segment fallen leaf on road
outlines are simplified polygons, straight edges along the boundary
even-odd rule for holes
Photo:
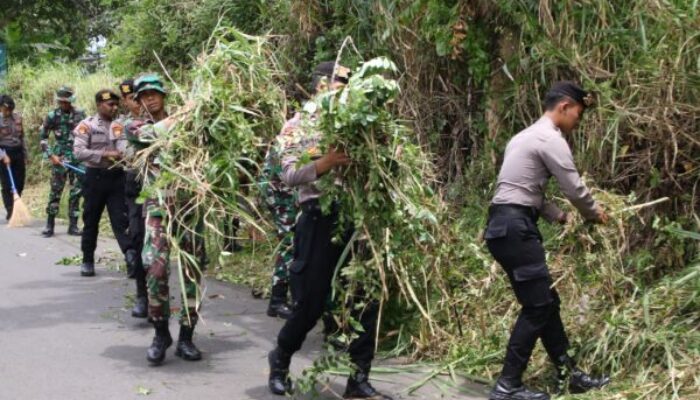
[[[214,294],[209,296],[209,299],[225,299],[225,296],[221,294]]]
[[[147,388],[140,386],[138,386],[137,389],[137,394],[146,396],[150,394],[151,394],[151,390]]]
[[[82,261],[82,256],[81,254],[70,257],[64,257],[55,263],[55,265],[64,265],[66,266],[81,265]]]

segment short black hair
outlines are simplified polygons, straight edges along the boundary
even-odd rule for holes
[[[9,108],[10,110],[14,110],[15,108],[15,103],[11,96],[7,95],[3,94],[5,95],[0,95],[0,106],[5,106]]]
[[[554,109],[557,104],[566,99],[569,99],[580,104],[585,108],[592,106],[593,101],[591,93],[588,92],[581,88],[576,82],[570,81],[561,81],[553,84],[546,94],[543,103],[545,110],[550,111]]]

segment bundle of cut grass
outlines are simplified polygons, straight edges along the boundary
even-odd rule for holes
[[[647,211],[668,200],[664,198],[638,205],[635,195],[623,196],[594,188],[594,195],[609,211],[612,220],[606,225],[588,225],[570,204],[564,206],[573,218],[563,227],[540,223],[548,253],[548,265],[561,301],[562,317],[572,343],[571,352],[576,355],[584,369],[613,375],[613,384],[605,391],[591,393],[584,398],[597,399],[610,398],[615,392],[622,398],[687,398],[696,392],[698,362],[700,358],[700,277],[697,250],[697,234],[658,219],[651,223],[657,228],[657,242],[665,248],[674,247],[685,252],[691,261],[685,269],[668,276],[660,275],[665,266],[647,264],[651,254],[632,247],[630,240],[636,230],[644,223],[640,211]],[[460,310],[460,319],[468,334],[461,335],[455,325],[445,326],[451,335],[437,345],[427,337],[416,337],[417,348],[440,354],[450,354],[451,363],[438,367],[441,372],[455,366],[468,373],[495,378],[500,369],[506,343],[520,307],[513,295],[504,274],[483,248],[472,244],[462,247],[455,243],[444,255],[452,261],[452,270],[444,273],[449,276],[460,275],[464,277],[459,292],[446,297],[431,310],[434,315],[446,315],[446,309],[452,304]],[[541,384],[554,384],[552,367],[544,352],[535,352],[528,374]],[[476,225],[466,220],[476,229],[483,229],[483,223]],[[659,260],[662,254],[653,254]]]
[[[151,197],[171,193],[178,199],[168,211],[169,221],[177,221],[191,231],[196,230],[191,221],[202,222],[209,230],[221,236],[230,235],[234,217],[254,224],[257,219],[253,199],[254,182],[267,144],[279,130],[285,117],[285,96],[279,85],[282,77],[264,38],[246,35],[232,28],[217,30],[210,40],[209,50],[200,56],[192,71],[191,86],[187,94],[181,96],[187,105],[180,110],[177,122],[146,150],[140,153],[137,164],[142,167],[152,155],[157,154],[161,172],[145,189],[146,196]],[[183,220],[186,215],[190,221]]]
[[[431,189],[434,174],[428,156],[417,143],[413,134],[396,116],[391,107],[400,93],[398,83],[387,76],[398,72],[394,63],[385,58],[376,58],[363,63],[353,74],[346,86],[339,90],[322,93],[315,100],[318,116],[315,128],[323,132],[321,151],[336,147],[343,148],[353,162],[337,174],[324,176],[320,184],[326,193],[321,200],[322,206],[327,207],[334,201],[339,204],[341,224],[350,223],[355,230],[356,247],[362,249],[342,271],[343,281],[349,283],[336,299],[339,304],[349,304],[348,300],[359,292],[365,294],[366,301],[377,300],[381,302],[398,297],[417,313],[421,313],[428,329],[434,332],[442,328],[432,323],[423,294],[437,282],[428,282],[434,274],[432,261],[440,233],[436,222],[444,210],[441,202]],[[348,309],[339,317],[349,326],[353,326]],[[336,177],[343,183],[337,184]]]

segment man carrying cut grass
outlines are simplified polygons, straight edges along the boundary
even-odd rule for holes
[[[297,188],[301,212],[295,228],[294,243],[294,260],[290,267],[290,278],[292,286],[297,293],[291,316],[279,332],[276,348],[268,354],[270,371],[268,386],[272,393],[282,395],[292,393],[292,385],[288,375],[292,355],[300,349],[308,333],[316,324],[324,312],[331,289],[335,268],[352,234],[352,229],[345,229],[338,244],[332,240],[338,229],[338,207],[333,206],[329,214],[324,214],[318,200],[324,194],[318,185],[318,180],[323,176],[350,164],[350,159],[343,151],[331,150],[322,155],[317,149],[323,134],[302,123],[303,124],[286,138],[282,147],[282,180],[288,187]],[[369,381],[369,374],[374,356],[378,308],[375,304],[370,304],[356,316],[362,326],[362,330],[350,344],[348,350],[354,369],[347,382],[343,399],[358,399],[391,400],[389,396],[383,395],[373,388]],[[323,62],[316,67],[312,84],[316,92],[341,89],[349,80],[349,70],[332,62]],[[316,116],[312,109],[306,116],[312,122]]]
[[[545,113],[537,122],[514,136],[507,145],[494,196],[489,211],[488,224],[484,236],[489,250],[507,274],[516,298],[522,307],[508,342],[504,364],[500,377],[490,394],[491,400],[548,400],[549,394],[529,389],[522,384],[522,378],[537,340],[540,339],[550,359],[556,366],[561,384],[568,385],[572,392],[582,392],[604,386],[610,382],[608,377],[593,378],[577,368],[572,358],[567,354],[569,343],[560,315],[560,300],[549,272],[537,222],[540,215],[550,222],[566,223],[568,216],[553,203],[545,201],[544,190],[550,177],[555,177],[563,193],[587,220],[596,223],[607,223],[608,216],[582,182],[564,135],[569,135],[577,126],[585,109],[593,104],[593,97],[573,82],[557,82],[546,94],[544,103]]]
[[[168,221],[167,208],[172,206],[177,199],[175,193],[150,193],[144,204],[145,226],[145,237],[142,255],[145,269],[148,295],[148,316],[155,329],[155,335],[151,345],[147,351],[147,360],[154,365],[159,365],[164,361],[167,348],[171,346],[173,341],[169,329],[170,307],[170,289],[169,285],[170,265],[170,254],[174,240],[178,241],[180,249],[198,260],[199,265],[195,265],[191,257],[183,257],[182,285],[185,291],[180,316],[180,330],[175,355],[189,361],[201,360],[202,354],[193,342],[194,329],[198,319],[198,285],[204,265],[204,245],[201,232],[201,224],[193,215],[177,215],[178,221]],[[143,114],[141,119],[136,120],[125,127],[127,139],[137,150],[146,148],[156,140],[158,136],[172,127],[177,120],[173,117],[169,117],[165,109],[165,98],[167,93],[160,78],[155,75],[145,75],[135,81],[136,100],[143,106]],[[144,179],[153,181],[160,174],[161,164],[157,154],[152,154],[148,161]],[[188,227],[181,226],[183,222],[193,224]]]

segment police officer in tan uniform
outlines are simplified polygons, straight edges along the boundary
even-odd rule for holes
[[[119,96],[111,90],[104,89],[97,92],[96,96],[97,114],[82,120],[74,130],[74,152],[77,159],[86,165],[85,183],[83,191],[84,199],[83,221],[84,225],[81,244],[83,255],[83,263],[81,269],[81,276],[94,276],[94,255],[99,228],[99,223],[103,210],[107,208],[113,232],[123,253],[134,250],[127,233],[127,213],[124,190],[125,171],[116,163],[122,156],[109,136],[110,125],[117,114],[119,105]]]
[[[549,222],[565,223],[569,217],[552,202],[546,201],[544,191],[551,176],[556,179],[562,192],[586,219],[595,223],[605,223],[608,217],[601,205],[597,203],[581,180],[565,137],[576,128],[586,107],[592,106],[593,98],[576,83],[565,81],[554,84],[546,94],[544,103],[545,113],[537,122],[515,135],[507,145],[494,196],[490,207],[488,224],[484,235],[489,251],[502,267],[509,280],[516,298],[522,307],[508,343],[502,372],[489,398],[493,400],[549,400],[549,394],[526,388],[522,383],[522,377],[537,340],[541,340],[544,347],[559,373],[560,385],[567,385],[572,392],[582,392],[604,386],[610,381],[608,377],[594,378],[579,370],[567,353],[569,343],[560,315],[560,300],[547,267],[545,253],[537,223],[540,216]]]
[[[15,112],[15,101],[8,95],[0,95],[0,150],[3,150],[10,162],[7,166],[11,167],[13,178],[18,195],[22,196],[25,180],[25,168],[27,156],[27,152],[25,142],[22,118],[20,114]],[[0,172],[0,183],[2,186],[2,197],[6,212],[6,219],[10,219],[13,211],[14,197],[12,192],[9,174],[11,172],[4,166]]]

